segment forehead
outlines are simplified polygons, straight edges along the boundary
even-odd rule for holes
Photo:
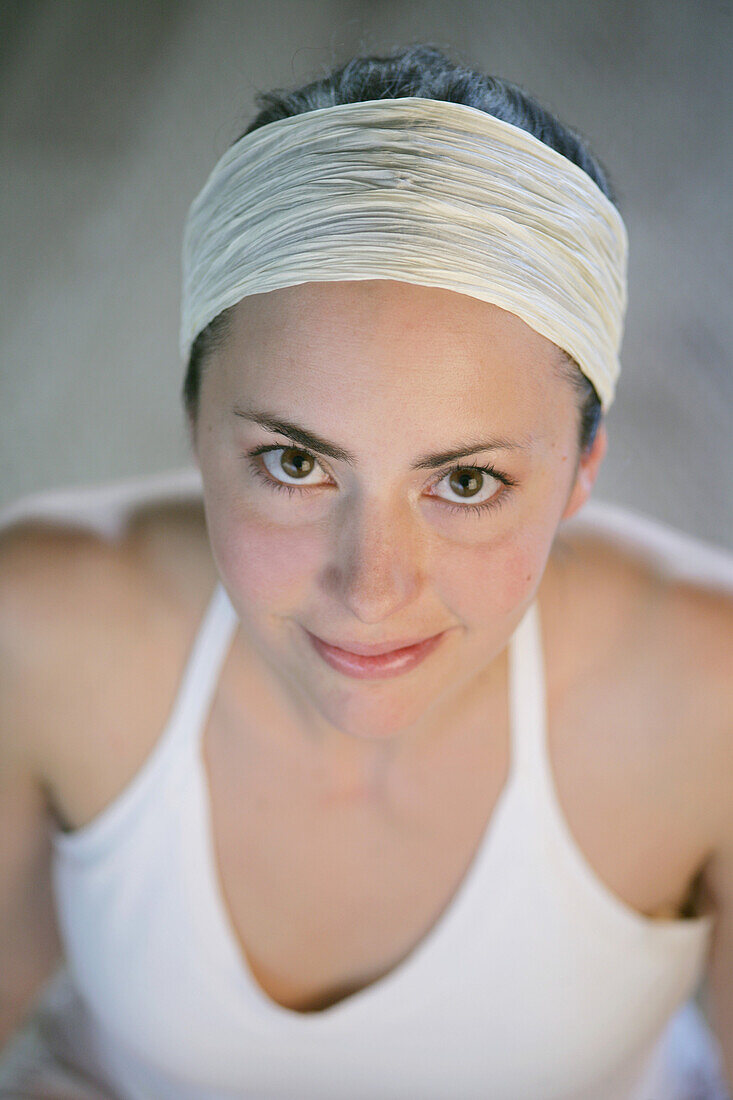
[[[359,280],[338,282],[311,282],[247,297],[233,308],[231,325],[222,358],[229,389],[278,399],[281,408],[293,403],[317,407],[325,400],[356,405],[372,415],[389,415],[390,408],[402,417],[410,406],[428,410],[450,409],[455,416],[483,416],[489,408],[503,409],[506,416],[521,406],[528,415],[563,397],[564,389],[555,369],[559,355],[557,347],[515,315],[492,304],[454,291],[392,280]]]
[[[535,331],[517,316],[491,303],[450,290],[395,280],[364,280],[307,282],[244,298],[232,309],[234,338],[286,341],[289,336],[310,337],[323,341],[348,333],[352,341],[376,342],[384,332],[413,339],[443,337],[470,347],[472,341],[482,346],[486,340],[497,341],[536,357],[551,354],[556,345]]]

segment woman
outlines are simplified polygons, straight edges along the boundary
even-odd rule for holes
[[[235,1096],[647,1100],[725,1097],[733,1063],[733,831],[730,768],[730,561],[703,550],[691,564],[670,541],[569,524],[588,499],[608,442],[603,415],[614,397],[625,300],[625,232],[604,171],[579,138],[514,85],[458,67],[433,46],[416,46],[385,58],[362,57],[298,92],[261,96],[262,112],[218,164],[191,209],[185,237],[181,349],[189,359],[184,394],[202,497],[141,502],[96,515],[103,537],[73,524],[8,524],[3,559],[5,836],[13,836],[5,882],[6,999],[13,1027],[63,947],[68,969],[48,989],[37,1015],[41,1049],[18,1055],[6,1095],[86,1095],[193,1100]],[[707,1030],[691,997],[707,974],[716,1034]],[[43,831],[47,814],[55,819],[52,860],[45,858]],[[51,875],[61,944],[55,944],[47,886]]]

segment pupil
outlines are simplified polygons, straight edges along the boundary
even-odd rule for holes
[[[299,476],[304,472],[304,468],[308,466],[310,461],[308,457],[302,452],[296,451],[292,448],[288,448],[283,453],[281,464],[289,476]],[[306,475],[310,471],[305,468]]]
[[[479,480],[476,474],[477,473],[462,471],[454,476],[459,485],[452,486],[458,491],[467,495],[472,495],[479,490]]]

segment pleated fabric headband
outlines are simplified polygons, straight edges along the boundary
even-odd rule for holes
[[[570,354],[595,387],[605,410],[611,405],[620,368],[619,357],[627,298],[627,232],[617,209],[583,170],[524,130],[471,107],[417,96],[332,106],[277,120],[242,137],[221,157],[189,210],[184,232],[180,353],[187,360],[194,339],[219,313],[247,296],[310,281],[389,279],[448,289],[490,302],[514,314]]]

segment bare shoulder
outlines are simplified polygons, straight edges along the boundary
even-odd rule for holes
[[[632,516],[626,527],[621,509],[612,509],[612,523],[598,523],[562,530],[553,548],[553,559],[566,612],[574,616],[576,627],[585,626],[602,645],[631,630],[642,632],[646,655],[671,690],[676,684],[689,693],[700,693],[730,704],[733,662],[733,554],[646,519]]]
[[[610,671],[616,666],[618,655],[629,650],[643,634],[648,635],[650,625],[664,599],[664,579],[649,557],[637,548],[619,544],[604,531],[561,527],[554,541],[541,593],[542,617],[548,655],[552,653],[558,690],[561,694],[571,685],[583,680],[588,674],[601,675],[604,668]],[[645,651],[649,656],[648,638]]]
[[[82,526],[27,518],[0,531],[0,607],[6,632],[29,659],[40,658],[64,636],[72,643],[75,626],[118,623],[122,628],[150,598],[153,591],[179,600],[187,592],[195,602],[196,592],[191,583],[195,576],[203,586],[212,581],[216,572],[208,547],[202,506],[195,502],[143,505],[131,511],[123,532],[114,539]]]
[[[199,500],[180,502],[156,503],[141,506],[132,513],[127,528],[126,545],[140,572],[162,586],[176,602],[191,600],[191,609],[194,614],[201,609],[218,578],[208,538],[203,502]]]
[[[600,704],[632,718],[644,732],[657,774],[666,769],[674,780],[671,789],[685,793],[697,818],[705,818],[706,834],[713,837],[732,802],[733,750],[733,557],[683,536],[667,538],[651,525],[648,540],[643,525],[626,538],[614,531],[596,527],[562,532],[552,551],[553,581],[548,594],[551,640],[564,658],[565,684],[591,681]]]
[[[27,518],[0,531],[0,777],[3,781],[5,806],[15,804],[22,789],[38,805],[50,809],[49,788],[54,772],[53,761],[60,756],[72,718],[66,707],[73,696],[73,670],[75,662],[82,671],[88,667],[87,653],[96,651],[89,639],[90,606],[94,603],[113,618],[124,607],[121,559],[104,541],[83,530]]]
[[[122,541],[106,539],[91,530],[28,518],[0,532],[0,605],[6,641],[16,640],[15,652],[28,660],[43,659],[47,647],[56,643],[55,631],[66,631],[71,624],[81,622],[89,610],[90,600],[119,601],[123,605],[122,594],[128,595],[134,572]]]
[[[214,582],[214,567],[209,556],[201,506],[174,503],[143,507],[131,512],[123,533],[115,539],[80,526],[26,519],[0,531],[0,639],[4,742],[21,753],[43,785],[51,790],[72,791],[71,778],[94,745],[96,763],[103,757],[112,790],[117,769],[131,770],[138,759],[143,758],[163,719],[196,625]]]

